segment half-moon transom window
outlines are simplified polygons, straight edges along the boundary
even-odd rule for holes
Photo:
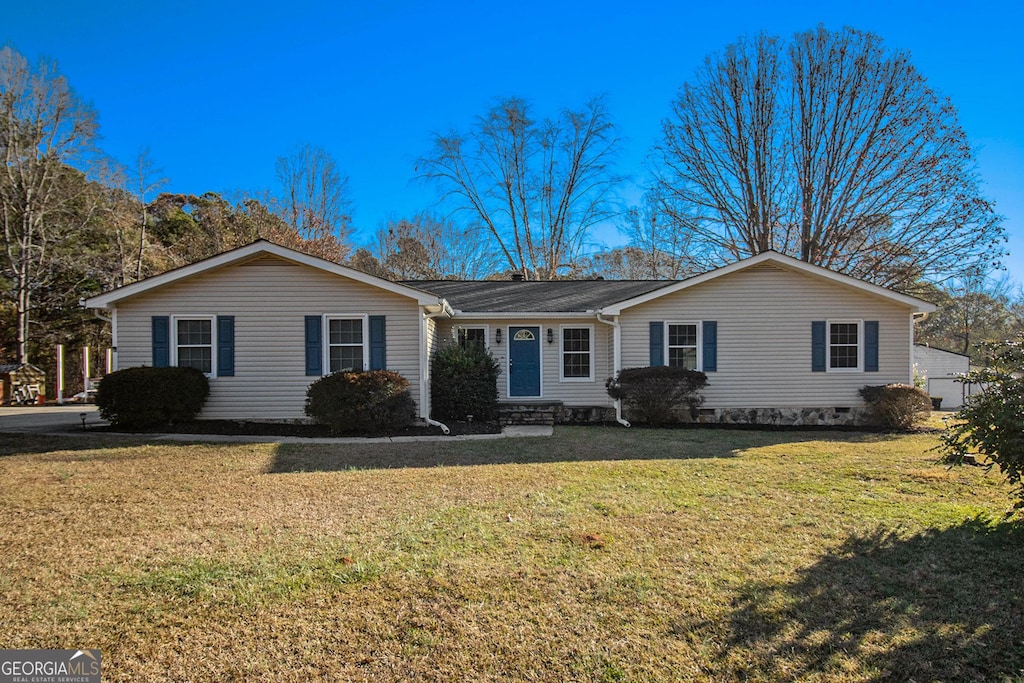
[[[535,340],[535,336],[530,330],[526,329],[519,329],[514,336],[514,341],[531,341]]]

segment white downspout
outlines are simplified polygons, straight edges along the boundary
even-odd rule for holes
[[[597,320],[602,323],[609,325],[613,328],[613,375],[617,376],[621,370],[621,329],[618,320],[618,316],[613,316],[610,320],[602,318],[602,314],[598,313]],[[620,424],[627,428],[631,426],[630,422],[622,417],[622,412],[621,399],[615,399],[614,402],[616,421]]]
[[[427,349],[427,328],[428,320],[450,313],[450,308],[442,298],[440,309],[433,313],[427,313],[425,305],[422,309],[420,333],[420,417],[429,425],[439,427],[444,435],[450,434],[450,428],[446,425],[430,418],[429,386],[430,382],[429,363],[429,357]]]

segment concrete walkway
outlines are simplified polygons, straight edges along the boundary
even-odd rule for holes
[[[359,437],[315,438],[274,436],[179,434],[122,434],[135,438],[183,442],[234,443],[294,443],[301,444],[390,443],[407,443],[427,441],[462,441],[533,437],[549,437],[554,433],[551,426],[511,426],[503,429],[500,434],[478,434],[447,436],[404,436],[367,438]],[[86,404],[58,406],[0,406],[0,432],[65,436],[89,436],[96,433],[87,431],[91,427],[108,426],[107,422],[101,419],[95,406]],[[82,418],[84,414],[87,430],[82,430]],[[102,432],[104,436],[119,435],[115,432]]]
[[[500,434],[484,434],[419,436],[371,437],[317,437],[313,438],[284,436],[214,435],[178,434],[144,435],[148,438],[170,441],[224,443],[270,443],[293,444],[356,444],[379,443],[406,443],[440,441],[451,442],[531,437],[549,437],[553,435],[553,426],[510,426],[504,428]]]

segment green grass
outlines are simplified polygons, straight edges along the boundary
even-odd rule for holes
[[[551,439],[348,445],[239,445],[159,444],[136,440],[0,436],[0,617],[4,647],[101,647],[105,680],[350,680],[731,681],[1020,680],[1024,666],[1024,579],[1020,567],[1024,529],[1002,517],[1012,504],[998,475],[980,468],[948,469],[936,462],[934,434],[897,435],[848,433],[559,428]]]

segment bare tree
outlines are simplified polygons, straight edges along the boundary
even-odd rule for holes
[[[307,143],[299,146],[289,156],[278,158],[276,166],[277,174],[282,187],[282,194],[279,199],[279,214],[318,255],[339,262],[344,258],[348,251],[348,238],[351,227],[350,202],[348,195],[348,177],[342,177],[332,156],[322,148]]]
[[[445,198],[470,217],[469,224],[480,223],[507,267],[535,279],[555,278],[562,269],[571,268],[579,257],[590,228],[613,215],[609,194],[619,180],[609,168],[620,143],[602,99],[594,99],[578,110],[565,110],[554,120],[533,121],[527,103],[517,97],[500,100],[467,134],[455,132],[435,136],[433,153],[417,162],[422,176],[437,183]]]
[[[28,362],[28,344],[33,306],[32,291],[40,286],[39,275],[59,240],[52,227],[58,222],[51,219],[79,197],[76,191],[68,188],[84,188],[87,184],[62,182],[70,170],[67,165],[81,160],[90,152],[97,133],[96,115],[93,109],[78,98],[54,63],[41,60],[34,66],[10,46],[0,49],[0,153],[5,158],[0,177],[0,210],[4,239],[5,270],[12,281],[12,296],[17,313],[17,362]],[[77,211],[85,221],[90,212]]]
[[[150,219],[148,208],[148,197],[168,183],[168,178],[160,176],[162,169],[157,169],[150,156],[149,147],[140,149],[132,173],[133,189],[139,204],[139,212],[138,250],[135,264],[134,279],[141,280],[145,274],[143,268],[145,251],[147,244],[147,230]]]
[[[778,40],[761,34],[750,43],[744,40],[727,47],[723,54],[706,58],[693,83],[684,84],[673,106],[673,116],[664,122],[664,139],[660,147],[659,192],[666,216],[673,222],[674,233],[686,232],[707,245],[713,260],[730,261],[771,249],[784,248],[787,237],[783,229],[787,156],[783,135],[785,114],[780,101],[780,60]]]
[[[679,214],[670,215],[665,212],[666,202],[656,186],[645,193],[640,205],[629,208],[624,214],[620,230],[629,238],[629,246],[622,250],[614,250],[605,255],[604,260],[614,258],[616,263],[621,260],[627,279],[679,279],[705,271],[714,265],[714,259],[702,251],[702,245],[693,232],[685,228],[687,224],[678,220]]]
[[[907,53],[886,51],[879,37],[849,28],[834,32],[822,28],[797,34],[788,45],[764,35],[728,46],[722,54],[709,57],[692,82],[682,86],[658,149],[658,177],[669,215],[712,249],[723,262],[771,249],[884,285],[906,287],[923,278],[946,278],[999,261],[1004,240],[1000,217],[979,193],[973,154],[950,101],[940,98],[911,64]]]
[[[481,279],[497,271],[501,262],[488,247],[486,239],[481,236],[479,227],[462,228],[450,218],[443,218],[425,211],[409,219],[391,219],[375,234],[372,252],[383,272],[393,279],[432,279],[436,278]]]
[[[403,219],[391,220],[377,232],[375,250],[380,263],[388,278],[396,280],[425,279],[437,279],[442,275],[436,268],[441,252],[445,249],[445,245],[429,232],[422,230],[417,222]]]
[[[1007,276],[995,277],[979,272],[965,274],[950,282],[932,298],[938,303],[938,310],[917,325],[916,337],[918,341],[948,350],[971,356],[975,362],[983,362],[983,354],[978,345],[982,342],[998,342],[1010,339],[1022,329],[1020,323],[1014,316],[1012,296],[1014,290]]]

